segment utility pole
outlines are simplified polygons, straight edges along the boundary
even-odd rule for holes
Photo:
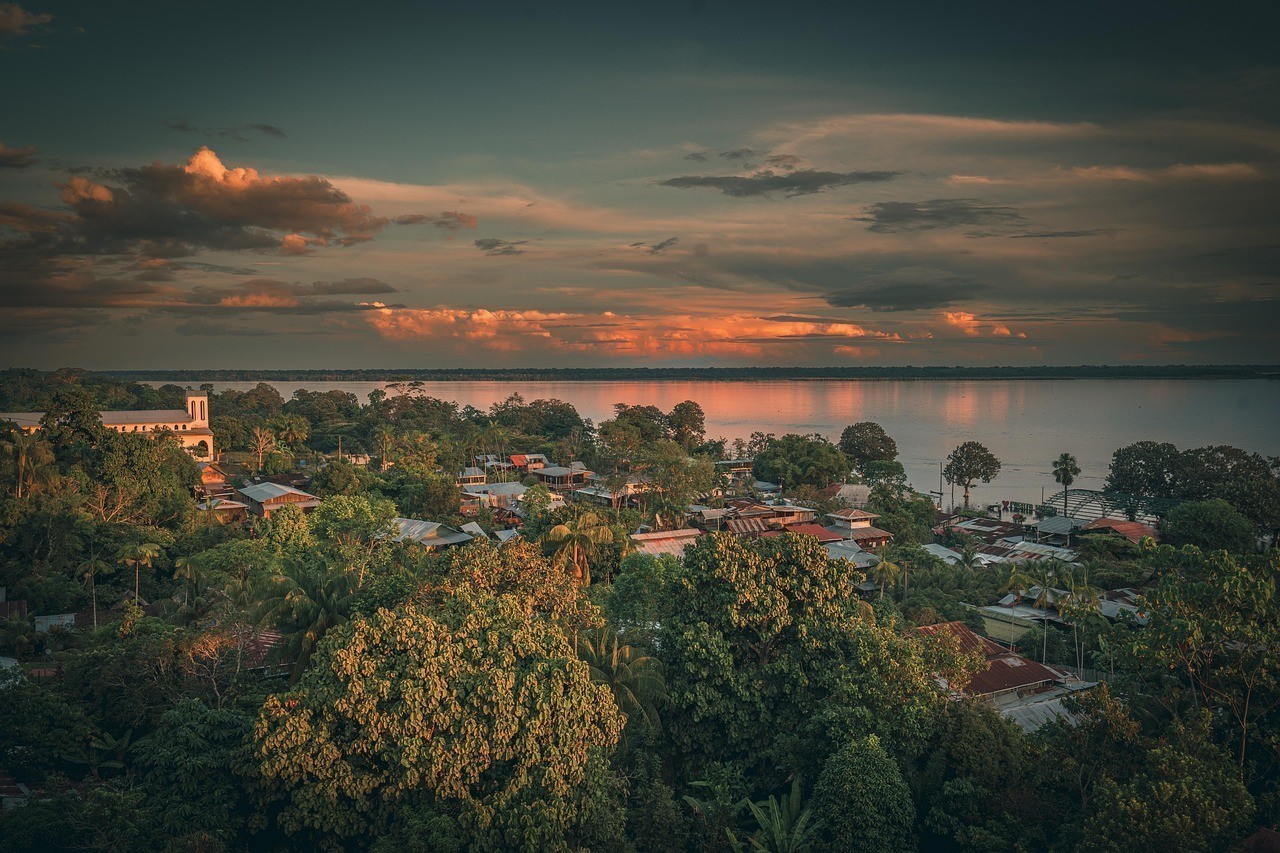
[[[341,462],[342,460],[342,437],[340,434],[338,437],[338,461]]]

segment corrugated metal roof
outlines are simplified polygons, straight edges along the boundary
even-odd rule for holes
[[[757,535],[770,529],[763,519],[754,517],[748,518],[731,518],[726,521],[726,525],[731,532],[740,536],[747,535]]]
[[[320,499],[316,496],[291,486],[269,482],[243,487],[238,490],[242,495],[260,504],[289,494],[298,495],[314,500]]]
[[[678,557],[682,557],[686,548],[702,535],[702,531],[690,528],[685,528],[671,531],[632,534],[630,538],[635,544],[637,552],[657,556],[668,554]]]

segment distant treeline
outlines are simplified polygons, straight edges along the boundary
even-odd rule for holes
[[[588,368],[469,368],[282,370],[253,369],[143,370],[100,371],[101,375],[123,379],[187,383],[201,381],[227,382],[432,381],[671,381],[708,380],[713,381],[871,379],[913,380],[918,379],[1046,379],[1127,378],[1138,379],[1169,378],[1251,378],[1280,376],[1280,365],[1082,365],[1078,366],[980,367],[949,366],[827,367],[692,367],[658,368],[626,367]]]

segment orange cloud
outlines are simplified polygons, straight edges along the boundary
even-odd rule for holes
[[[950,326],[971,337],[1014,337],[1026,339],[1027,335],[1022,332],[1013,332],[1006,326],[1002,324],[980,320],[973,313],[961,311],[943,311],[942,316],[944,321]]]

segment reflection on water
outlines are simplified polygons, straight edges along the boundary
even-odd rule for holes
[[[1080,488],[1099,488],[1114,449],[1144,439],[1170,442],[1182,448],[1224,443],[1269,455],[1280,455],[1280,382],[1251,380],[1101,380],[649,382],[424,382],[425,394],[484,409],[518,391],[525,399],[556,398],[572,403],[583,416],[597,422],[611,417],[613,404],[654,405],[665,411],[687,398],[697,401],[706,412],[709,437],[748,437],[753,431],[819,433],[835,439],[846,425],[863,420],[878,421],[896,440],[909,477],[920,490],[937,489],[938,463],[962,440],[981,440],[1004,462],[1001,474],[991,485],[974,488],[973,501],[987,503],[1001,499],[1036,501],[1058,489],[1051,476],[1051,460],[1064,451],[1076,454],[1083,471],[1076,484]],[[315,391],[337,389],[356,394],[364,402],[372,390],[386,387],[386,382],[335,382],[331,383],[273,383],[287,399],[297,387]],[[217,389],[248,389],[256,383],[213,383]]]

